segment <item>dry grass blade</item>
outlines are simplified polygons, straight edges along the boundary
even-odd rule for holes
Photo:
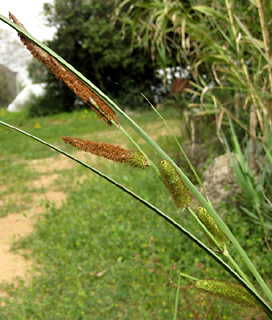
[[[256,153],[257,143],[256,131],[257,123],[256,111],[255,111],[254,107],[252,107],[250,113],[249,130],[250,136],[254,146],[253,155]]]
[[[217,118],[216,125],[216,133],[221,143],[223,144],[223,140],[221,135],[221,131],[222,123],[225,112],[224,110],[221,110]]]
[[[271,66],[272,60],[272,54],[269,36],[266,23],[265,21],[263,3],[261,0],[257,0],[258,8],[262,29],[264,46],[265,48],[267,59],[269,61],[268,68],[270,87],[271,95],[272,93],[272,70]],[[268,108],[267,109],[267,114],[269,121],[270,126],[272,126],[272,122],[271,118],[272,112],[272,99],[270,99]]]

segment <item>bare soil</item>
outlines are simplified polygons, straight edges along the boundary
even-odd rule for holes
[[[28,236],[32,231],[38,215],[44,213],[45,207],[41,204],[45,200],[54,203],[56,207],[60,207],[66,199],[66,195],[63,191],[61,186],[56,182],[63,170],[71,169],[75,167],[75,163],[61,154],[60,156],[43,159],[37,159],[26,162],[32,170],[39,172],[40,176],[31,184],[35,191],[32,195],[32,199],[28,206],[30,208],[21,213],[10,213],[6,216],[0,219],[0,282],[13,282],[17,276],[25,280],[32,263],[21,254],[10,251],[15,240]],[[142,127],[154,140],[159,136],[169,135],[168,131],[164,126],[162,122],[157,122],[152,124],[148,124]],[[103,139],[107,138],[107,142],[122,145],[123,140],[120,133],[112,130],[108,135],[103,131]],[[77,158],[83,161],[87,161],[93,164],[97,162],[97,158],[89,154],[75,151],[74,153]],[[4,201],[15,201],[20,201],[20,194],[13,194],[4,198]],[[175,134],[179,133],[180,128],[176,126],[176,121],[174,120],[168,123],[170,127],[174,129]]]
[[[36,219],[39,214],[43,213],[45,209],[42,203],[45,200],[54,203],[56,207],[60,207],[66,199],[66,194],[60,190],[56,190],[56,186],[52,187],[59,176],[61,170],[70,169],[73,165],[73,163],[64,157],[57,159],[55,157],[39,160],[33,160],[27,163],[32,169],[41,173],[38,179],[33,182],[33,187],[39,191],[33,194],[31,203],[29,204],[30,208],[21,213],[10,213],[1,219],[0,228],[0,281],[11,282],[17,277],[25,279],[28,270],[32,263],[21,255],[23,254],[16,254],[10,250],[14,241],[27,236],[32,232]],[[18,201],[20,195],[13,194],[8,196]]]

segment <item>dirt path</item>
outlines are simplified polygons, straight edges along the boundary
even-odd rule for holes
[[[72,161],[64,156],[61,155],[50,158],[28,161],[27,164],[30,168],[40,173],[39,178],[34,181],[32,185],[37,192],[32,195],[32,200],[29,205],[30,209],[18,214],[10,213],[6,216],[0,219],[0,283],[4,281],[9,282],[13,281],[16,277],[21,277],[25,280],[32,262],[25,259],[21,254],[12,252],[10,250],[14,241],[27,236],[32,232],[37,216],[45,211],[45,207],[41,205],[42,200],[54,202],[56,207],[60,207],[66,199],[66,194],[62,191],[62,185],[55,183],[61,174],[61,171],[74,168],[76,164]],[[162,122],[158,122],[151,124],[147,124],[142,128],[148,132],[154,132],[151,136],[155,139],[159,136],[169,135]],[[108,142],[122,145],[123,137],[120,132],[112,132],[109,136],[112,141]],[[97,158],[85,153],[79,152],[75,152],[76,157],[84,161],[88,158],[88,162],[95,163]],[[169,126],[173,128],[175,133],[178,134],[180,129],[176,124],[176,120],[169,121]],[[12,194],[5,200],[20,201],[20,195]],[[103,131],[103,139],[107,136]]]
[[[30,261],[25,259],[22,255],[10,251],[11,248],[14,241],[27,236],[32,232],[34,224],[38,215],[44,212],[45,208],[41,204],[43,200],[54,202],[56,207],[60,207],[66,199],[66,194],[55,186],[52,188],[56,180],[59,176],[61,170],[72,168],[73,163],[67,159],[59,157],[57,160],[56,157],[29,161],[28,164],[34,170],[41,172],[39,179],[35,180],[33,184],[34,188],[40,191],[33,195],[31,204],[30,205],[31,208],[19,214],[11,213],[0,219],[0,281],[10,282],[17,277],[25,278],[28,269],[31,265]],[[16,199],[16,194],[10,195],[11,199]]]

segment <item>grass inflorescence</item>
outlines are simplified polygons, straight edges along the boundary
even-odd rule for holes
[[[106,158],[115,162],[124,163],[134,168],[139,169],[143,169],[149,166],[147,160],[141,153],[125,149],[119,146],[102,142],[103,143],[92,142],[94,141],[85,140],[78,138],[66,137],[62,137],[63,141],[75,147],[80,150],[91,153],[91,154]]]
[[[111,126],[111,121],[118,123],[114,111],[96,94],[80,79],[51,56],[45,51],[32,42],[20,33],[19,32],[19,36],[22,42],[36,59],[41,62],[54,74],[56,78],[63,82],[81,99],[87,104],[107,123]],[[25,28],[13,14],[9,12],[9,18],[15,23],[23,29],[26,30]]]

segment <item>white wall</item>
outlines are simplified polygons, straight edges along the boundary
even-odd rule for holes
[[[29,100],[32,95],[39,96],[43,95],[45,91],[45,84],[28,84],[17,96],[11,103],[8,107],[7,110],[7,111],[14,112],[20,111],[23,107],[25,107],[26,102]]]

